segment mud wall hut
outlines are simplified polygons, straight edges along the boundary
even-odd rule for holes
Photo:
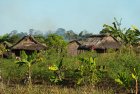
[[[69,55],[74,55],[74,56],[78,54],[78,48],[81,44],[76,40],[71,41],[69,42],[67,47],[67,51]]]

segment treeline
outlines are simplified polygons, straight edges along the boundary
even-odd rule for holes
[[[15,43],[20,39],[25,36],[30,35],[36,38],[38,41],[42,42],[46,41],[44,40],[49,36],[47,35],[53,34],[61,36],[65,41],[75,40],[78,39],[85,38],[93,34],[88,32],[89,31],[84,30],[82,31],[78,34],[76,33],[72,30],[70,30],[66,31],[66,30],[62,28],[58,28],[57,30],[53,32],[49,32],[49,31],[45,33],[42,32],[38,30],[30,29],[29,32],[19,32],[16,30],[11,31],[10,33],[6,33],[6,34],[0,36],[0,42],[2,42],[6,41],[11,43]]]

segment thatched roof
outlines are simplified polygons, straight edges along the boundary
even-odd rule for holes
[[[45,50],[46,48],[46,46],[38,42],[31,36],[25,36],[10,48],[13,50]]]
[[[5,40],[2,44],[8,49],[9,48],[13,45],[12,44],[6,41]]]
[[[70,41],[68,44],[75,43],[78,43],[76,44],[81,45],[79,41],[75,40]]]
[[[109,49],[110,48],[115,49],[119,49],[120,45],[121,46],[119,42],[113,37],[109,35],[94,35],[90,36],[91,37],[84,39],[86,40],[80,41],[81,45],[79,48],[80,49]]]

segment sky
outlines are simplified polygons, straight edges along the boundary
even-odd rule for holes
[[[130,25],[136,25],[134,26],[140,27],[140,0],[0,0],[0,35],[7,33],[9,33],[14,30],[16,30],[19,32],[28,32],[30,28],[31,29],[40,30],[41,32],[54,31],[58,28],[63,28],[66,30],[72,30],[77,33],[78,33],[83,30],[87,30],[89,32],[94,34],[98,34],[102,29],[103,28],[103,24],[107,24],[111,25],[114,20],[115,16],[118,20],[122,18],[122,26],[128,28],[132,26]]]

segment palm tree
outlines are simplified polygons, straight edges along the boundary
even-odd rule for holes
[[[66,39],[68,39],[68,41],[73,40],[78,38],[78,35],[76,33],[75,34],[73,30],[70,30],[66,32],[65,35]]]

